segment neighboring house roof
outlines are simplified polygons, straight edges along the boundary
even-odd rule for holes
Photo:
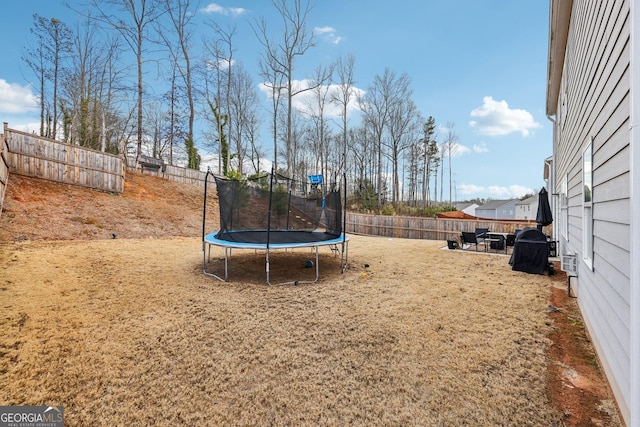
[[[457,211],[462,211],[470,206],[475,205],[477,206],[477,204],[468,202],[460,202],[455,204],[455,207]]]
[[[439,219],[440,218],[449,218],[468,219],[477,219],[477,217],[473,216],[461,211],[449,211],[447,212],[443,212],[438,214]]]
[[[479,205],[476,203],[472,203],[466,202],[464,203],[456,203],[455,207],[457,211],[464,212],[470,215],[475,215],[475,212]]]
[[[517,199],[510,199],[506,200],[490,200],[481,206],[480,206],[475,210],[495,210],[506,204],[513,202],[513,201]]]
[[[515,203],[517,206],[522,205],[532,205],[537,203],[538,201],[538,197],[540,196],[535,195],[520,201]]]

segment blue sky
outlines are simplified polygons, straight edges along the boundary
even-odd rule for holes
[[[539,0],[421,0],[397,0],[392,2],[377,0],[317,0],[309,18],[309,27],[316,30],[318,45],[296,64],[295,79],[304,80],[320,64],[326,64],[345,54],[353,54],[355,58],[355,86],[364,91],[387,67],[398,74],[406,73],[412,79],[413,99],[424,117],[433,116],[440,127],[453,122],[460,146],[452,159],[453,183],[457,199],[519,197],[528,192],[537,192],[545,184],[542,177],[544,159],[552,154],[552,127],[544,112],[548,38],[548,2]],[[65,0],[24,0],[3,2],[3,51],[0,60],[0,120],[17,129],[34,130],[38,120],[35,92],[30,88],[34,77],[21,59],[29,38],[34,12],[47,18],[55,17],[74,27],[79,17],[67,7]],[[277,34],[277,16],[268,0],[197,2],[197,19],[215,17],[220,24],[233,23],[237,28],[235,58],[250,72],[258,84],[257,60],[261,50],[249,23],[264,17],[273,33]],[[261,138],[269,148],[269,135],[265,132]],[[70,1],[77,9],[87,2]]]

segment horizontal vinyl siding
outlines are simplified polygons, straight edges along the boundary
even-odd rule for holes
[[[596,2],[589,0],[574,0],[561,91],[567,94],[564,121],[558,124],[557,139],[554,143],[556,174],[559,179],[568,174],[568,238],[561,249],[563,253],[574,252],[579,254],[578,280],[575,285],[579,305],[600,359],[624,416],[629,418],[630,374],[630,184],[629,115],[630,77],[629,73],[630,39],[629,2],[610,0]],[[591,140],[593,153],[593,186],[594,252],[591,270],[582,260],[583,197],[582,182],[582,152]]]
[[[628,337],[621,338],[623,332],[629,333],[628,322],[622,321],[618,313],[613,312],[609,304],[604,305],[599,303],[606,298],[610,298],[607,292],[599,292],[600,288],[596,286],[590,288],[589,296],[581,295],[578,302],[590,336],[593,342],[604,370],[621,410],[625,414],[629,414],[630,370],[629,354],[630,350],[630,341]],[[601,275],[596,273],[593,280],[599,281],[605,279]],[[612,329],[618,327],[620,333],[611,333]],[[622,354],[610,351],[614,349]],[[578,281],[584,280],[579,278]]]
[[[600,254],[596,254],[596,258],[594,262],[599,262],[598,269],[594,272],[605,278],[610,283],[610,287],[604,288],[610,293],[607,295],[609,299],[607,304],[611,309],[613,313],[620,313],[619,317],[624,320],[629,314],[630,308],[627,302],[629,298],[630,292],[628,276],[621,272],[616,263],[616,258],[603,258]],[[606,250],[614,246],[607,242],[601,242],[601,246],[605,249],[601,253],[607,254]],[[628,326],[624,328],[629,329]]]
[[[604,209],[609,212],[613,214],[609,219],[611,221],[616,223],[630,225],[630,210],[629,203],[628,199],[623,199],[621,200],[617,200],[603,201],[599,209]],[[627,234],[626,238],[628,239],[631,237]]]
[[[626,173],[622,182],[617,182],[614,180],[608,181],[594,188],[594,200],[596,197],[596,191],[600,192],[601,201],[604,195],[606,200],[619,199],[628,199],[630,192],[630,188],[628,187],[629,181],[628,173]],[[597,209],[603,214],[598,218],[609,217],[616,214],[615,212],[602,212],[602,209]],[[595,214],[595,209],[600,208],[600,206],[594,205],[594,216]],[[599,219],[594,217],[594,221]]]
[[[603,219],[594,221],[594,239],[598,242],[610,244],[612,246],[603,250],[599,255],[605,259],[617,259],[611,263],[617,267],[621,273],[630,278],[630,271],[629,258],[631,242],[629,237],[630,227],[629,223],[620,222],[619,219],[613,216],[608,216],[607,219]],[[597,205],[598,211],[604,211],[603,205]],[[594,216],[599,214],[594,211]]]

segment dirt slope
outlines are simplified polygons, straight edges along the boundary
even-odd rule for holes
[[[125,184],[125,191],[120,195],[15,175],[10,176],[0,221],[0,242],[27,240],[80,240],[113,238],[114,233],[120,238],[157,238],[183,236],[200,236],[202,232],[202,221],[204,189],[134,172],[128,172]],[[217,200],[213,196],[207,215],[213,231],[218,223]]]

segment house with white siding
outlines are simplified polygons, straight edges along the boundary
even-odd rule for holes
[[[535,195],[522,200],[515,203],[515,219],[522,220],[535,220],[536,218],[538,206],[539,196]]]
[[[478,218],[491,219],[515,219],[516,203],[520,200],[516,199],[510,199],[508,200],[489,200],[481,206],[477,207],[475,211]]]
[[[625,0],[551,0],[546,107],[547,115],[553,126],[553,156],[545,162],[545,175],[548,179],[554,214],[553,236],[559,243],[559,255],[575,255],[578,276],[570,282],[600,362],[615,396],[618,406],[627,426],[640,427],[640,127],[640,2]]]
[[[455,207],[457,211],[463,212],[469,215],[474,216],[476,215],[476,209],[479,205],[477,203],[465,202],[459,202],[455,204]]]

